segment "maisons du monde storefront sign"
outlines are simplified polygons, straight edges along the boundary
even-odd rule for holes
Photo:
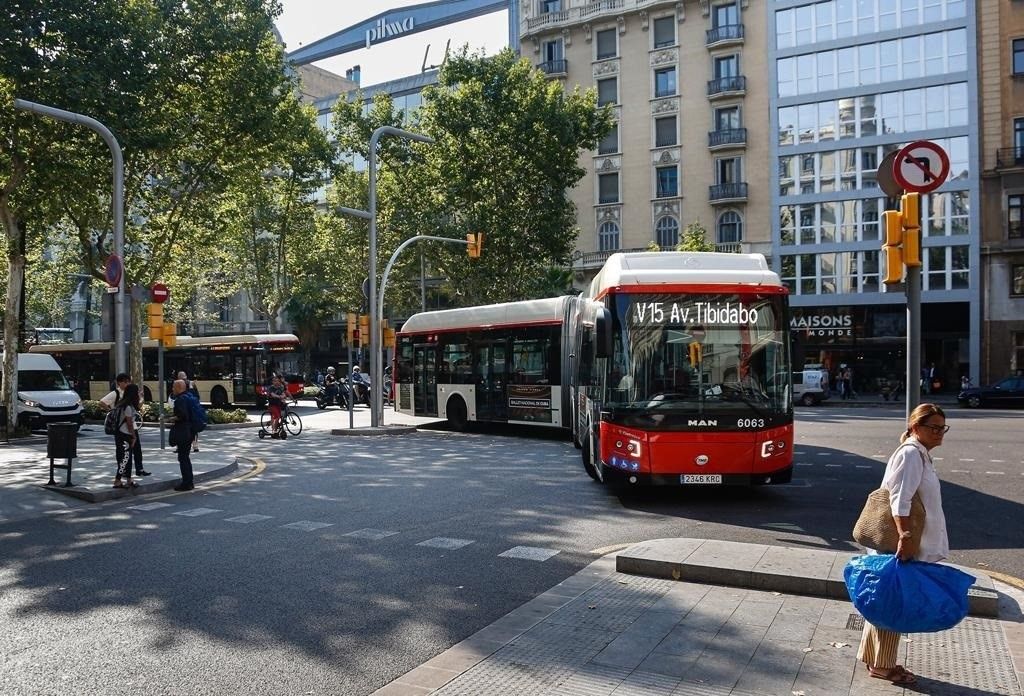
[[[820,312],[808,309],[794,310],[794,314],[791,318],[790,327],[792,334],[809,339],[852,339],[854,335],[854,323],[852,311],[843,309],[829,308]]]

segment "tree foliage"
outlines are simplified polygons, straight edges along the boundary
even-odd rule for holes
[[[715,245],[707,240],[708,231],[699,220],[698,219],[686,226],[680,239],[679,243],[676,247],[677,251],[708,252],[716,251]]]

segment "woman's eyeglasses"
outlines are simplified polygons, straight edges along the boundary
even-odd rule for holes
[[[941,425],[922,424],[922,426],[931,430],[937,434],[944,434],[948,432],[950,428],[949,424],[940,426]]]

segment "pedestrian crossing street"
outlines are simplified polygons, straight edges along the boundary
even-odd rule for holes
[[[194,507],[175,510],[179,505],[172,503],[156,501],[127,507],[126,509],[143,513],[162,511],[177,516],[195,518],[210,516],[226,512],[220,509],[204,507]],[[539,562],[545,561],[559,554],[559,549],[524,546],[519,545],[497,553],[497,557]],[[474,544],[476,540],[441,537],[435,537],[414,543],[418,546],[447,551],[455,551]],[[398,531],[369,528],[362,528],[343,533],[339,536],[372,541],[376,541],[402,534]],[[307,520],[300,520],[273,525],[281,529],[294,530],[302,532],[315,532],[337,526],[332,523]],[[247,525],[251,524],[270,523],[274,516],[258,514],[247,514],[223,518],[219,521],[227,523]]]
[[[952,474],[971,475],[1005,476],[1024,475],[1024,471],[1007,471],[1008,467],[1013,467],[1015,463],[1002,459],[980,460],[973,458],[954,458],[932,457],[938,468],[941,462],[942,466],[941,471]],[[807,467],[822,466],[826,468],[832,468],[849,467],[841,463],[824,462],[820,460],[794,462],[796,467]],[[816,457],[854,458],[863,456],[855,453],[817,452]],[[883,453],[876,453],[870,457],[885,462],[890,455]],[[859,464],[852,467],[858,469],[875,469],[878,465],[871,465]],[[794,450],[794,455],[799,456],[810,457],[811,453],[799,450]],[[967,466],[972,468],[945,468],[946,465]],[[1020,461],[1020,465],[1024,466],[1024,461]]]

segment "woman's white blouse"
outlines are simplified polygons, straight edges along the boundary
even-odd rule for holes
[[[890,491],[890,503],[893,516],[909,516],[912,496],[918,491],[927,515],[916,560],[935,562],[947,559],[949,552],[949,547],[945,520],[942,506],[940,481],[928,451],[915,437],[909,437],[899,449],[889,458],[881,486]]]

